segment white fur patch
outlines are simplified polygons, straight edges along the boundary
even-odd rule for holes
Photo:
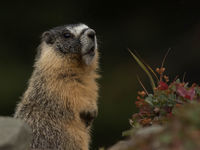
[[[80,25],[73,27],[67,27],[67,29],[71,31],[75,36],[79,36],[81,32],[85,29],[90,28],[88,26],[84,24],[80,24]]]

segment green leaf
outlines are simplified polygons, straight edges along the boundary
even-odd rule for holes
[[[186,88],[188,88],[188,83],[189,85],[188,81],[184,86]]]
[[[173,84],[170,89],[174,92],[176,91],[176,86]]]
[[[150,80],[153,91],[154,91],[154,90],[156,87],[153,79],[152,76],[145,65],[141,62],[143,61],[140,61],[136,55],[132,52],[129,50],[130,53],[139,65],[145,72],[149,78],[149,80]]]
[[[180,79],[178,79],[174,82],[180,84],[181,83]]]
[[[153,96],[152,94],[148,94],[150,95],[146,97],[145,100],[146,102],[152,106],[154,106],[153,101],[154,101]]]
[[[199,95],[200,97],[200,88],[199,87],[195,87],[195,90],[198,96]]]

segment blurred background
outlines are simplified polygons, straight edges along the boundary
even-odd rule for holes
[[[95,121],[92,136],[92,149],[97,149],[102,146],[108,146],[113,144],[120,139],[122,131],[129,129],[129,119],[133,113],[137,111],[134,103],[136,99],[137,91],[142,89],[137,80],[137,74],[147,88],[149,84],[148,79],[143,72],[130,55],[127,49],[136,50],[143,59],[153,68],[159,67],[166,52],[170,47],[171,49],[165,64],[168,73],[172,81],[177,74],[181,78],[186,71],[186,81],[199,83],[200,46],[200,6],[191,1],[186,0],[140,1],[108,1],[103,0],[99,1],[90,0],[78,1],[77,0],[71,1],[67,0],[63,1],[25,1],[1,2],[0,9],[0,92],[0,115],[7,116],[13,115],[16,104],[26,88],[28,80],[31,74],[37,47],[40,41],[40,36],[44,31],[56,26],[67,24],[83,22],[87,24],[92,28],[96,30],[99,41],[99,45],[101,56],[100,62],[102,78],[99,81],[100,85],[99,116]]]

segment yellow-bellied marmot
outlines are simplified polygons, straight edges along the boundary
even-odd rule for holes
[[[18,105],[15,114],[15,118],[23,119],[32,128],[33,138],[31,145],[31,149],[37,149],[44,150],[48,149],[53,150],[89,150],[90,134],[90,127],[93,120],[97,114],[97,109],[98,87],[96,80],[98,76],[97,70],[98,66],[98,56],[96,35],[94,30],[83,24],[75,24],[71,25],[68,25],[57,27],[43,33],[41,43],[38,49],[38,52],[34,66],[34,70],[29,82],[28,87],[23,96],[21,101]]]

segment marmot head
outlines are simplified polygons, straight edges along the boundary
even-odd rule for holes
[[[97,43],[96,34],[94,30],[90,28],[87,25],[79,23],[81,24],[75,24],[67,25],[56,27],[47,31],[42,34],[42,45],[51,49],[51,50],[55,52],[53,53],[59,56],[60,55],[63,59],[68,58],[70,57],[68,56],[73,56],[73,59],[79,59],[79,61],[81,61],[86,65],[91,65],[94,59],[97,54]],[[43,51],[44,47],[41,47],[42,52]]]

